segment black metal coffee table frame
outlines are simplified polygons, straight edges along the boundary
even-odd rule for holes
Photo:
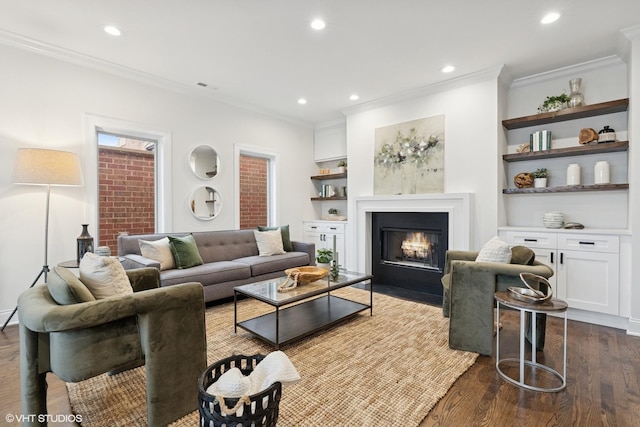
[[[371,281],[372,276],[367,274],[341,271],[339,280],[335,282],[323,279],[310,284],[300,285],[291,292],[278,292],[277,288],[287,277],[278,278],[240,286],[234,288],[234,334],[238,327],[254,334],[263,340],[275,346],[276,351],[281,345],[325,329],[347,318],[367,309],[373,314],[373,293]],[[274,307],[276,311],[238,322],[238,295],[243,295],[250,298],[256,299]],[[331,294],[331,292],[354,284],[362,283],[369,281],[370,293],[368,304],[351,300]]]

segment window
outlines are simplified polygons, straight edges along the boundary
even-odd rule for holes
[[[254,228],[260,225],[277,225],[276,211],[277,178],[277,155],[269,153],[257,148],[235,145],[234,150],[235,168],[237,172],[235,182],[237,198],[236,211],[236,228]]]
[[[133,138],[102,132],[98,132],[97,138],[99,147],[98,154],[98,186],[99,190],[98,205],[98,227],[99,235],[98,240],[102,246],[117,247],[117,237],[120,232],[127,232],[131,234],[155,233],[156,205],[155,201],[156,161],[156,141]]]

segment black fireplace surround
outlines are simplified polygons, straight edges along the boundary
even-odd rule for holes
[[[442,298],[441,278],[444,270],[445,255],[448,247],[448,213],[436,212],[373,212],[371,217],[372,231],[371,251],[372,261],[372,272],[374,285],[379,284],[398,287],[414,291],[433,295]]]

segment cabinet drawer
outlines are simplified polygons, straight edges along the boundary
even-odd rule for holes
[[[332,223],[310,222],[304,222],[304,232],[317,232],[322,233],[341,234],[345,234],[345,224],[341,223]]]
[[[558,249],[563,250],[575,250],[595,252],[615,253],[619,253],[619,236],[607,235],[575,234],[567,235],[566,233],[558,236]]]
[[[517,245],[525,246],[531,248],[539,248],[556,249],[557,245],[557,234],[553,233],[544,233],[524,231],[506,231],[504,238],[506,239],[507,243],[514,246]]]

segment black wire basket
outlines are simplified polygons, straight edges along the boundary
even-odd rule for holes
[[[238,368],[245,376],[250,374],[256,366],[266,356],[259,354],[250,356],[240,355],[230,356],[215,363],[207,368],[199,378],[198,383],[198,391],[200,422],[201,427],[231,427],[235,426],[250,427],[257,427],[262,426],[267,427],[276,426],[279,413],[279,404],[281,397],[282,383],[276,382],[266,389],[258,393],[245,397],[245,402],[241,404],[243,408],[241,416],[237,416],[235,412],[224,415],[217,397],[210,395],[206,391],[209,386],[218,380],[221,375],[232,368]],[[228,408],[234,408],[242,398],[224,398],[224,404]]]

